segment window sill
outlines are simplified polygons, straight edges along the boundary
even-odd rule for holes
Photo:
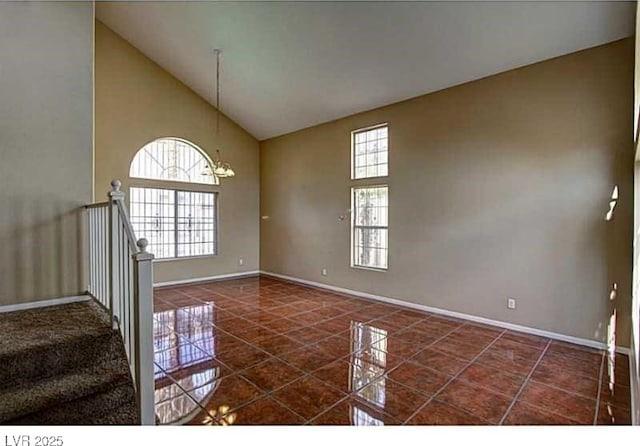
[[[374,180],[382,178],[387,178],[389,177],[389,173],[385,175],[369,176],[356,178],[354,177],[351,178],[351,181],[359,182],[365,180]]]
[[[388,266],[387,268],[383,268],[367,267],[363,266],[351,265],[350,267],[354,269],[370,271],[378,272],[382,272],[383,273],[388,271]]]
[[[163,258],[155,259],[152,261],[160,263],[178,261],[186,260],[203,259],[208,259],[215,258],[218,256],[216,255],[202,255],[198,256],[193,256],[179,257]]]

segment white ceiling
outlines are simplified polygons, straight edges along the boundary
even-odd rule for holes
[[[99,19],[211,103],[215,105],[214,82],[214,48],[222,48],[221,77],[221,110],[259,140],[265,139],[543,60],[633,35],[635,6],[632,2],[245,2],[105,2],[97,3],[96,14]]]

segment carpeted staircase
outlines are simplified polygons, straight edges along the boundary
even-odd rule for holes
[[[27,424],[37,425],[56,424],[74,425],[83,424],[139,424],[134,387],[131,377],[122,339],[118,331],[112,329],[107,312],[94,301],[87,301],[0,314],[0,424],[18,425]]]

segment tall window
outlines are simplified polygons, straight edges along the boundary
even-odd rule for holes
[[[351,190],[352,199],[351,212],[351,266],[384,270],[388,269],[388,185],[372,184],[372,179],[388,176],[388,124],[383,124],[351,132],[352,162],[351,178],[358,183]]]
[[[130,218],[137,237],[145,237],[149,242],[148,250],[160,259],[213,255],[217,254],[217,192],[207,191],[206,185],[218,185],[217,177],[206,174],[210,160],[199,148],[183,140],[167,138],[154,141],[141,149],[136,155],[130,167],[130,176],[134,179],[140,178],[146,181],[135,180],[129,194],[130,206]],[[178,189],[166,185],[167,181],[189,183]]]
[[[387,269],[388,249],[388,186],[374,186],[372,187],[355,187],[351,190],[353,195],[352,230],[353,251],[352,260],[352,266],[382,269]]]

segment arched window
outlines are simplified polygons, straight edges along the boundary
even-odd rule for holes
[[[208,174],[207,167],[212,165],[206,154],[194,145],[184,140],[173,138],[160,138],[146,145],[136,153],[130,167],[130,177],[156,180],[184,182],[201,184],[218,185],[220,180],[214,175]]]
[[[219,184],[218,178],[210,171],[211,161],[203,151],[193,144],[179,138],[162,138],[145,145],[136,154],[130,166],[130,176],[132,180],[129,197],[131,221],[137,237],[145,237],[149,242],[148,251],[154,254],[157,259],[163,259],[217,255],[217,210],[218,194],[210,186]],[[181,182],[180,187],[168,186],[166,182]]]

